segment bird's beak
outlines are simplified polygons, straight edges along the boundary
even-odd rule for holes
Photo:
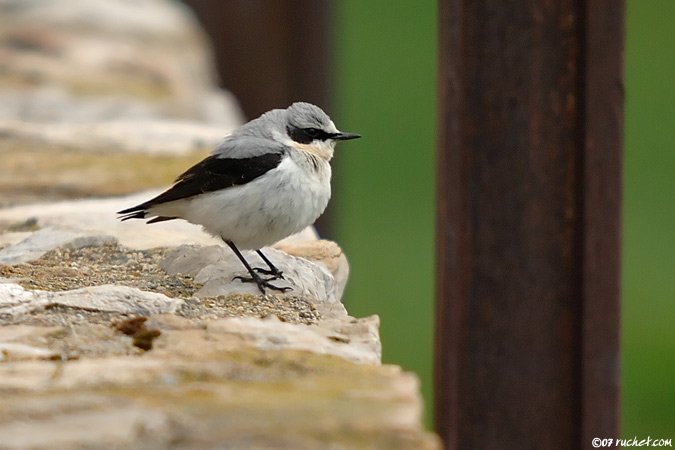
[[[361,135],[356,133],[343,132],[339,132],[332,135],[332,139],[339,140],[347,140],[361,138]]]

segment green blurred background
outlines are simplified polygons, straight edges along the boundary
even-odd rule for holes
[[[362,133],[365,138],[337,153],[338,177],[335,184],[334,215],[336,237],[347,253],[352,269],[345,301],[353,316],[380,314],[385,362],[398,364],[420,375],[429,421],[432,399],[433,279],[434,240],[434,164],[436,124],[437,22],[436,1],[392,2],[382,0],[342,0],[336,3],[336,82],[334,114],[341,128]],[[625,176],[623,311],[622,435],[627,436],[675,437],[675,208],[675,26],[675,0],[627,0]]]

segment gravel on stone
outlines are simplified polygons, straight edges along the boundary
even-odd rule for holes
[[[201,320],[228,317],[260,317],[277,316],[280,320],[292,323],[314,324],[323,318],[312,302],[300,297],[289,295],[261,295],[241,294],[204,298],[197,298],[193,296],[202,286],[194,281],[193,276],[180,274],[168,275],[158,264],[166,257],[168,249],[133,250],[117,245],[104,245],[74,249],[59,248],[49,252],[33,262],[14,265],[0,265],[0,276],[22,285],[25,289],[51,291],[64,291],[91,286],[111,284],[124,285],[184,300],[184,304],[178,309],[177,314],[190,319]],[[26,317],[21,321],[52,323],[62,325],[68,314],[56,308],[38,313],[41,317]],[[92,311],[78,311],[88,316],[89,321],[101,323],[111,320],[111,314]]]

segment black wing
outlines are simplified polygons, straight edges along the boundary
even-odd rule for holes
[[[134,218],[144,218],[146,210],[151,207],[159,204],[191,197],[203,193],[210,192],[238,185],[246,184],[278,166],[284,153],[269,153],[257,156],[245,158],[220,158],[215,155],[210,156],[195,165],[179,176],[173,186],[163,193],[148,201],[133,207],[117,212],[123,215],[122,220]],[[159,217],[151,220],[155,222],[172,219]]]

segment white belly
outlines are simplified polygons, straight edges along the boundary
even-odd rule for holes
[[[151,210],[152,214],[175,216],[182,218],[192,223],[202,225],[206,231],[225,240],[231,240],[241,249],[257,249],[276,242],[311,225],[324,211],[330,198],[330,166],[326,161],[320,172],[299,167],[292,159],[285,157],[278,167],[249,183],[158,206]]]

